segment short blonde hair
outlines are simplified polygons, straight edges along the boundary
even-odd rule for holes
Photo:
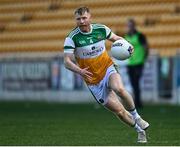
[[[90,11],[88,7],[84,6],[82,7],[80,7],[75,10],[74,15],[79,14],[79,15],[83,15],[85,12],[90,13]]]

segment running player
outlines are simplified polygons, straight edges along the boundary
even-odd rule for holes
[[[106,108],[111,111],[126,124],[132,127],[134,127],[138,134],[138,142],[143,143],[147,142],[145,130],[149,127],[149,124],[140,117],[135,108],[132,96],[127,92],[123,85],[121,77],[119,73],[118,73],[112,60],[108,54],[105,47],[105,40],[107,39],[113,42],[120,39],[124,39],[122,37],[118,36],[111,31],[111,29],[104,25],[100,24],[91,23],[91,14],[89,8],[85,7],[81,7],[76,9],[74,13],[77,26],[68,34],[65,40],[64,47],[64,59],[65,67],[70,70],[81,75],[84,79],[90,91],[97,101],[97,102],[101,104]],[[119,97],[122,99],[123,104],[120,102]]]

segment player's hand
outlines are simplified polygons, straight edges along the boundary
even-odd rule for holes
[[[134,50],[134,47],[129,47],[128,51],[129,51],[130,54],[133,54]]]
[[[91,81],[92,79],[93,74],[87,70],[90,68],[88,67],[85,68],[80,70],[80,75],[85,78]]]

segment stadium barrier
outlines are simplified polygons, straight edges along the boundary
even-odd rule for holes
[[[92,101],[90,94],[87,91],[85,85],[82,81],[81,77],[64,68],[63,59],[64,58],[55,56],[53,57],[41,57],[43,58],[36,57],[32,57],[25,58],[16,56],[18,57],[10,57],[6,59],[0,59],[0,95],[0,100],[18,100],[47,101],[71,102],[81,102]]]
[[[141,80],[141,84],[142,94],[141,92],[142,97],[142,101],[147,101],[151,103],[157,103],[159,99],[158,94],[158,61],[159,57],[157,53],[150,55],[148,58],[144,68],[143,75]]]
[[[43,58],[36,57],[32,57],[26,58],[15,56],[17,57],[11,56],[13,57],[2,59],[0,57],[0,100],[19,100],[46,101],[67,102],[71,103],[88,102],[95,102],[82,79],[79,75],[73,73],[65,68],[63,62],[63,57],[61,56],[41,57]],[[173,68],[173,72],[170,74],[168,74],[168,78],[171,77],[168,84],[172,84],[173,88],[169,91],[173,93],[168,98],[161,96],[163,90],[168,90],[161,86],[168,83],[163,83],[164,79],[160,77],[162,77],[161,72],[168,66],[170,59],[166,60],[162,59],[156,54],[151,54],[148,59],[145,65],[145,69],[141,80],[142,96],[142,101],[150,103],[161,103],[165,102],[175,104],[180,103],[180,56],[177,56],[171,60],[175,62],[170,62],[174,65]],[[122,75],[124,84],[127,90],[131,93],[133,93],[127,74],[126,67],[127,61],[123,62],[116,62],[120,66],[119,71]],[[163,61],[162,64],[160,64],[161,60]]]
[[[175,100],[174,103],[180,104],[180,52],[175,56],[174,60],[174,64],[173,77],[174,77],[173,80],[173,90],[172,93],[173,91],[173,96]]]

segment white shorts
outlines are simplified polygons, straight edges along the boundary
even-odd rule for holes
[[[105,105],[107,102],[107,97],[109,93],[112,90],[109,88],[108,81],[109,83],[109,78],[112,73],[117,73],[117,71],[115,67],[115,65],[111,65],[107,70],[105,75],[103,79],[101,80],[99,84],[93,85],[88,85],[88,87],[94,97],[98,103],[103,104],[101,105]]]

